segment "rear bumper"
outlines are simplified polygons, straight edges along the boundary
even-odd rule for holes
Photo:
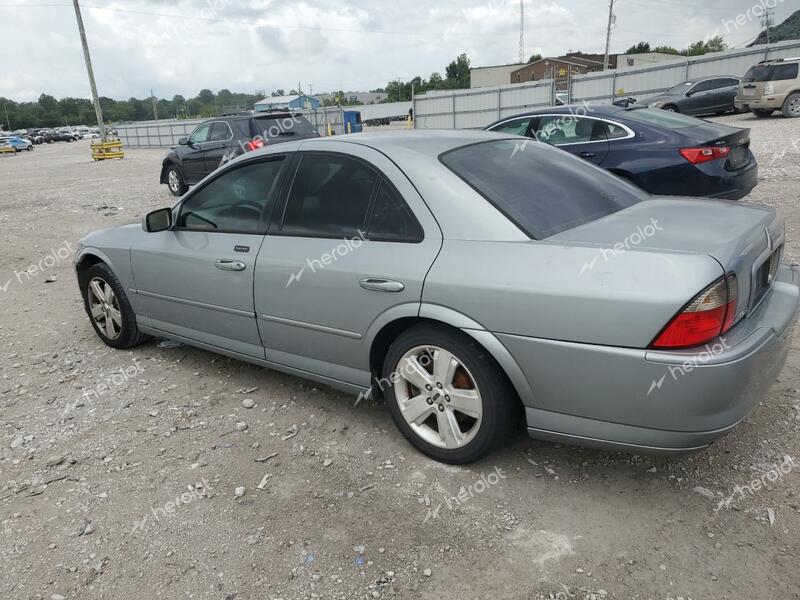
[[[758,164],[751,151],[749,163],[740,169],[729,171],[724,168],[724,161],[719,160],[697,165],[692,165],[686,162],[636,176],[636,183],[648,192],[658,195],[673,195],[738,200],[749,194],[758,183]]]
[[[776,110],[782,107],[786,97],[785,93],[784,94],[773,95],[757,97],[741,97],[737,96],[734,102],[735,109],[749,109],[747,110],[759,109]]]
[[[656,453],[686,453],[703,448],[731,430],[764,398],[784,365],[789,352],[800,301],[800,272],[784,266],[767,297],[756,311],[721,338],[701,349],[668,352],[607,347],[505,335],[497,336],[513,355],[529,382],[534,395],[526,405],[526,419],[531,437],[590,446]]]

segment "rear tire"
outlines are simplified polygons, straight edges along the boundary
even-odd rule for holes
[[[133,348],[150,338],[139,331],[136,322],[136,316],[121,284],[112,270],[105,263],[98,263],[79,273],[79,282],[86,312],[97,335],[108,346],[119,349]]]
[[[758,118],[766,118],[772,115],[774,111],[773,109],[751,109],[752,114],[753,114]]]
[[[796,118],[800,117],[800,92],[796,92],[789,95],[786,99],[783,105],[782,110],[783,115],[787,118]]]
[[[177,165],[172,164],[168,167],[166,175],[168,187],[173,196],[180,197],[187,191],[188,187],[185,182],[184,178],[180,169]]]
[[[667,112],[671,112],[680,113],[680,111],[676,105],[669,104],[661,108]]]
[[[488,454],[502,442],[508,439],[521,412],[518,398],[508,379],[490,355],[475,341],[466,334],[441,325],[421,324],[404,331],[391,345],[384,360],[382,376],[385,387],[384,394],[393,419],[403,435],[419,451],[436,460],[451,464],[463,464],[473,462]]]

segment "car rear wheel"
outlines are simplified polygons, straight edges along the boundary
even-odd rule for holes
[[[774,111],[771,109],[752,109],[752,113],[758,118],[766,118],[772,115]]]
[[[782,108],[783,115],[788,118],[795,118],[800,117],[800,92],[796,92],[787,97]]]
[[[680,112],[677,106],[669,104],[663,107],[663,110],[670,112]]]
[[[176,165],[171,165],[167,171],[167,184],[170,191],[174,196],[182,196],[188,189],[180,170]]]
[[[26,149],[28,151],[32,151],[33,149],[33,145],[29,145]]]
[[[87,314],[96,333],[106,345],[120,349],[130,348],[140,344],[147,340],[148,336],[139,331],[136,322],[136,316],[121,284],[111,269],[103,263],[98,263],[80,274],[79,280]]]
[[[515,392],[503,373],[488,353],[467,335],[441,326],[423,324],[414,327],[401,334],[390,347],[385,360],[382,374],[386,397],[393,420],[410,443],[423,453],[439,461],[452,464],[462,464],[472,462],[486,455],[501,442],[507,439],[512,430],[519,403]]]

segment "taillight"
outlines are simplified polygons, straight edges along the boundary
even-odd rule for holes
[[[735,324],[738,295],[738,283],[735,275],[731,273],[713,283],[694,298],[662,331],[651,344],[651,348],[685,348],[699,346],[714,339],[728,331]]]
[[[257,138],[249,141],[244,144],[246,151],[253,151],[264,147],[265,143],[263,139]]]
[[[727,157],[730,152],[730,147],[714,147],[683,148],[679,151],[681,155],[692,164],[699,164]]]

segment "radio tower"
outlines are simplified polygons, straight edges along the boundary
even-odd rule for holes
[[[519,63],[525,63],[525,53],[524,30],[524,0],[520,0],[520,26],[519,49]]]

